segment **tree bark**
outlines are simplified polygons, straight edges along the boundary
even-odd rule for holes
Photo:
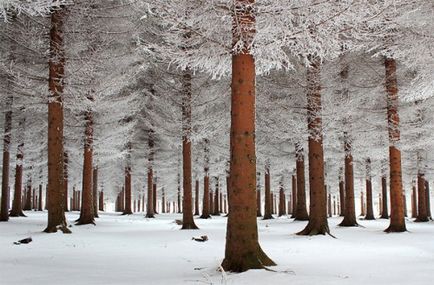
[[[278,216],[280,217],[286,215],[286,206],[285,195],[283,187],[283,182],[282,182],[279,187],[279,207]]]
[[[262,208],[261,195],[260,185],[260,181],[259,176],[260,178],[260,174],[258,171],[257,176],[256,192],[257,196],[256,198],[257,202],[257,217],[262,217],[262,213],[261,208]]]
[[[429,221],[428,216],[426,204],[426,195],[424,174],[419,171],[418,174],[417,178],[418,190],[418,204],[417,202],[418,208],[418,213],[417,217],[416,222],[425,222]]]
[[[342,176],[340,176],[339,179],[339,192],[340,210],[340,216],[345,216],[345,183]]]
[[[218,177],[215,177],[215,186],[214,197],[213,202],[214,200],[213,207],[213,211],[212,215],[217,216],[221,215],[220,214],[219,209],[219,182]]]
[[[100,212],[104,211],[104,193],[105,192],[101,191],[99,193],[99,211],[102,211]]]
[[[10,214],[10,217],[21,217],[19,216],[26,217],[22,209],[22,195],[23,187],[22,183],[23,171],[24,146],[23,140],[19,139],[16,158],[16,169],[15,174],[14,193],[14,197]],[[21,120],[20,123],[21,125]]]
[[[389,133],[389,152],[390,186],[391,213],[390,218],[390,225],[384,232],[402,232],[406,231],[404,208],[402,196],[403,191],[402,182],[401,157],[401,151],[399,150],[397,145],[400,139],[399,123],[398,106],[399,105],[398,98],[398,94],[396,70],[396,61],[391,58],[386,58],[385,63],[387,102],[388,131]]]
[[[65,14],[65,8],[62,7],[53,11],[51,15],[50,46],[49,75],[49,86],[48,121],[48,216],[48,223],[45,232],[50,233],[57,232],[58,228],[64,233],[70,233],[67,224],[65,216],[64,183],[64,176],[63,157],[64,153],[63,142],[63,105],[62,100],[64,85],[64,69],[65,61],[63,41],[64,31],[63,27]]]
[[[64,155],[64,181],[65,189],[64,193],[65,193],[64,199],[65,207],[65,212],[68,212],[68,181],[68,167],[69,159],[68,154],[65,150]]]
[[[427,215],[429,219],[432,219],[431,213],[430,200],[430,193],[429,184],[428,180],[425,180],[425,185],[426,201],[427,211]]]
[[[389,217],[388,211],[388,207],[387,188],[387,183],[386,176],[383,175],[381,179],[382,185],[382,213],[380,218],[383,219],[388,219]]]
[[[309,170],[310,204],[309,222],[305,229],[298,233],[300,235],[314,235],[330,233],[327,220],[327,211],[325,189],[323,142],[322,127],[321,108],[321,94],[320,71],[320,62],[316,58],[307,71],[308,90],[307,95],[308,125],[309,135],[308,142],[309,156]]]
[[[183,72],[183,77],[182,84],[183,82],[182,111],[182,129],[183,133],[182,138],[182,148],[183,170],[183,218],[182,220],[183,224],[181,229],[199,229],[194,222],[192,204],[192,174],[191,151],[191,142],[190,138],[191,134],[192,118],[192,108],[191,104],[192,96],[192,88],[191,84],[192,78],[191,71],[188,69]]]
[[[210,201],[209,180],[209,142],[206,138],[204,141],[204,170],[205,174],[204,179],[204,189],[202,209],[202,214],[199,218],[206,219],[211,218],[210,213]]]
[[[147,174],[147,199],[146,218],[155,218],[154,206],[153,199],[153,166],[152,168],[153,160],[153,153],[154,152],[150,151],[148,160],[149,162]],[[151,146],[151,144],[149,141],[149,145]],[[153,147],[153,143],[152,141],[152,145]]]
[[[366,206],[367,204],[365,220],[375,220],[373,209],[373,195],[372,191],[371,172],[371,160],[368,158],[366,161],[366,169],[367,173],[366,180]]]
[[[98,167],[94,167],[93,172],[93,183],[92,181],[93,189],[93,202],[94,216],[95,218],[99,218],[98,211],[99,210],[98,205],[99,200],[98,197]]]
[[[125,171],[125,187],[124,192],[123,215],[129,215],[133,214],[132,209],[132,192],[131,173],[131,168],[130,166],[126,166]],[[128,164],[130,164],[130,161],[128,161]]]
[[[154,213],[157,214],[158,214],[157,209],[157,187],[156,180],[157,182],[157,177],[155,177],[154,180],[155,183],[153,183],[153,203]]]
[[[200,200],[199,193],[199,181],[200,180],[196,179],[195,184],[195,208],[194,215],[197,216],[199,215],[199,198]]]
[[[270,167],[268,163],[266,163],[265,168],[265,204],[263,220],[273,219],[272,213],[273,211],[273,200],[271,190],[270,171]]]
[[[4,129],[3,144],[4,142],[3,149],[2,176],[2,193],[1,198],[0,217],[0,221],[9,221],[9,202],[10,198],[9,183],[10,156],[11,133],[12,129],[12,113],[13,99],[13,95],[9,95],[6,99]]]
[[[301,145],[297,142],[296,147],[296,176],[297,174],[296,181],[297,185],[296,187],[296,191],[293,191],[293,193],[296,192],[296,208],[294,209],[295,213],[295,220],[304,221],[309,220],[309,216],[307,211],[306,202],[305,178],[304,150]]]

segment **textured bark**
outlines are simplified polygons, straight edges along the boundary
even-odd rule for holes
[[[340,216],[344,216],[345,214],[345,183],[342,177],[340,175],[339,180],[339,192],[340,210]]]
[[[204,170],[205,174],[204,179],[204,187],[202,210],[202,214],[199,218],[206,219],[211,218],[210,213],[210,203],[209,182],[209,142],[206,138],[204,141]]]
[[[124,196],[123,211],[123,215],[129,215],[133,214],[132,209],[132,191],[131,172],[131,168],[132,167],[128,166],[125,169],[125,184],[124,193],[123,198]]]
[[[91,111],[86,111],[85,114],[85,122],[86,120],[85,133],[84,156],[82,182],[82,190],[81,203],[80,216],[77,221],[77,225],[95,224],[94,218],[93,187],[93,121],[93,115]]]
[[[297,185],[296,190],[296,207],[294,217],[295,215],[295,220],[304,221],[309,220],[309,216],[307,211],[306,202],[305,178],[305,170],[304,155],[304,151],[300,144],[296,144],[296,176],[297,174],[296,181]]]
[[[191,71],[187,69],[183,73],[183,77],[182,84],[183,82],[182,111],[182,129],[183,133],[182,140],[182,152],[183,186],[183,197],[182,204],[183,210],[182,229],[198,229],[194,221],[192,203],[192,183],[191,140],[190,142],[192,119],[192,108],[191,104],[192,96],[192,88],[191,84],[192,78]]]
[[[396,70],[396,63],[394,59],[388,58],[385,61],[386,84],[387,98],[387,113],[388,121],[389,143],[389,158],[390,180],[390,197],[391,205],[390,226],[384,231],[389,232],[402,232],[406,231],[404,208],[402,196],[403,191],[402,182],[401,157],[401,152],[398,148],[397,145],[400,139],[398,105],[399,105],[398,98],[398,94]]]
[[[26,187],[26,191],[24,209],[25,211],[29,211],[32,210],[32,205],[31,200],[32,202],[32,194],[31,190],[32,188],[31,180],[29,180]]]
[[[219,208],[220,207],[219,200],[219,182],[218,177],[215,177],[215,186],[214,197],[213,202],[214,200],[213,206],[213,210],[212,215],[218,216],[220,215]]]
[[[69,212],[68,205],[68,168],[69,159],[68,154],[65,150],[64,155],[64,183],[65,189],[64,194],[65,194],[64,198],[65,208],[65,212]]]
[[[425,180],[425,188],[426,198],[427,214],[429,219],[433,218],[432,217],[431,214],[430,197],[430,191],[429,184],[428,180]]]
[[[3,149],[2,172],[2,183],[0,211],[0,221],[9,221],[9,202],[10,198],[9,181],[10,157],[11,132],[12,130],[12,114],[13,96],[9,95],[6,99],[4,127],[3,144]]]
[[[380,218],[384,219],[388,219],[389,217],[388,211],[388,207],[387,188],[387,180],[386,176],[382,176],[381,180],[382,186],[382,212]]]
[[[197,216],[199,215],[199,199],[200,201],[199,192],[199,181],[200,180],[196,179],[195,184],[195,208],[194,215]],[[164,211],[163,212],[164,214]]]
[[[372,191],[371,172],[371,160],[367,158],[366,163],[366,170],[367,174],[366,179],[366,205],[367,205],[366,209],[366,213],[365,220],[375,220],[373,209],[373,195]]]
[[[92,184],[93,188],[93,201],[94,217],[97,218],[99,217],[98,212],[99,208],[98,207],[99,198],[98,200],[98,167],[95,167],[93,170],[93,174],[92,178],[93,178]]]
[[[309,179],[310,205],[309,222],[305,229],[298,233],[300,235],[316,235],[329,233],[329,229],[327,219],[327,214],[326,199],[324,183],[324,160],[323,143],[321,111],[321,96],[320,73],[320,61],[316,59],[308,69],[307,74],[308,86],[307,99],[308,121],[308,128],[309,132],[308,145],[309,152],[308,156],[309,160]]]
[[[265,167],[265,198],[264,196],[265,203],[263,220],[272,219],[273,219],[272,213],[273,211],[273,200],[271,190],[271,184],[269,164],[267,163]]]
[[[417,213],[418,211],[417,219],[414,221],[419,222],[425,222],[429,221],[428,216],[426,202],[426,194],[425,183],[424,174],[420,172],[419,172],[417,177],[418,193],[418,202],[417,204],[418,208]]]
[[[255,141],[255,62],[253,57],[250,53],[250,43],[253,39],[255,26],[254,9],[255,0],[236,0],[233,19],[233,42],[237,43],[242,36],[245,44],[243,53],[232,55],[231,111],[230,156],[230,183],[228,196],[229,200],[229,211],[226,237],[225,256],[222,266],[225,271],[238,272],[261,268],[275,264],[261,249],[258,239],[256,199],[256,164]]]

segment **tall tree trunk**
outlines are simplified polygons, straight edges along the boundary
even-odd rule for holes
[[[230,152],[230,163],[229,212],[227,226],[225,257],[222,264],[223,270],[234,272],[241,272],[275,264],[263,251],[258,240],[256,198],[256,164],[255,141],[255,61],[250,49],[255,33],[255,0],[236,0],[233,19],[233,43],[237,43],[242,38],[245,46],[242,53],[232,55],[231,113]]]
[[[257,217],[262,217],[262,210],[261,212],[262,205],[261,198],[260,181],[260,172],[258,172],[257,175],[256,191],[257,197],[256,196],[257,204]]]
[[[342,176],[340,174],[339,179],[339,192],[340,210],[340,216],[345,216],[345,183]]]
[[[218,216],[220,215],[219,208],[219,182],[218,177],[215,177],[215,184],[214,199],[213,211],[212,215]]]
[[[10,214],[10,217],[20,217],[18,216],[26,217],[22,210],[22,195],[23,187],[22,183],[23,173],[23,169],[24,147],[24,139],[23,134],[18,136],[18,145],[16,159],[15,184],[14,182],[14,197]],[[20,127],[24,128],[24,119],[19,121]]]
[[[147,203],[146,214],[146,218],[155,218],[154,206],[153,199],[153,152],[153,141],[149,140],[148,143],[151,148],[150,149],[148,161],[149,165],[148,164],[147,179]]]
[[[85,119],[86,123],[85,130],[84,158],[83,167],[82,196],[81,205],[80,216],[76,224],[79,225],[91,224],[95,224],[94,218],[93,189],[92,185],[93,181],[92,174],[93,176],[93,116],[92,111],[89,110],[85,112]]]
[[[200,200],[199,193],[199,181],[200,180],[196,179],[195,184],[195,208],[194,215],[197,216],[199,215],[199,198]]]
[[[286,206],[285,195],[283,187],[283,182],[281,182],[279,186],[279,207],[278,216],[280,217],[286,215]]]
[[[430,193],[429,184],[428,180],[425,180],[425,185],[426,201],[427,211],[427,215],[429,219],[432,219],[431,213],[430,200]]]
[[[123,215],[129,215],[133,214],[132,209],[132,191],[131,172],[130,161],[128,161],[128,166],[126,166],[125,171],[125,185],[123,197],[124,197],[123,210]]]
[[[426,201],[425,183],[424,174],[420,171],[419,171],[417,176],[418,192],[418,213],[417,217],[416,222],[425,222],[429,221],[427,212]]]
[[[330,233],[327,220],[327,212],[324,177],[324,164],[323,141],[322,129],[321,104],[320,62],[316,58],[307,71],[308,88],[307,97],[308,123],[309,136],[308,140],[309,156],[309,170],[310,204],[309,222],[303,231],[297,233],[300,235],[314,235]]]
[[[65,62],[63,40],[64,33],[63,28],[65,13],[65,8],[61,7],[52,11],[51,18],[50,43],[49,78],[49,86],[48,121],[48,216],[48,223],[45,232],[50,233],[57,232],[58,229],[65,233],[71,233],[67,226],[65,215],[64,194],[65,196],[63,157],[64,153],[63,142],[63,105],[62,100],[64,85],[64,68]]]
[[[157,209],[157,186],[156,182],[157,178],[156,176],[154,180],[155,183],[153,185],[153,203],[154,213],[157,214],[158,214]]]
[[[389,217],[388,211],[388,207],[387,188],[387,179],[385,175],[384,174],[381,178],[382,188],[382,213],[380,218],[384,219],[388,219]]]
[[[93,202],[94,216],[95,218],[99,218],[98,211],[98,201],[99,203],[98,194],[98,167],[94,167],[93,172]]]
[[[390,223],[389,227],[384,231],[389,232],[402,232],[406,231],[404,208],[402,196],[403,191],[402,182],[401,157],[401,151],[399,150],[397,145],[400,140],[399,120],[398,109],[398,92],[396,70],[396,61],[391,58],[386,58],[385,63],[387,102],[388,131],[389,133],[389,152],[390,186],[390,194],[391,208]]]
[[[417,202],[416,185],[415,187],[416,182],[413,182],[412,188],[411,201],[411,210],[412,214],[411,217],[413,218],[417,218]]]
[[[164,186],[162,189],[162,210],[161,208],[162,213],[167,213],[166,200],[166,196]]]
[[[296,175],[292,174],[292,175],[291,179],[292,183],[291,207],[292,211],[291,209],[292,214],[291,218],[296,218],[297,204],[297,180]]]
[[[270,167],[268,161],[265,166],[265,202],[264,215],[263,220],[272,219],[273,219],[272,213],[273,211],[272,206],[273,208],[273,200],[271,190],[270,171]]]
[[[104,191],[100,191],[99,194],[99,211],[102,211],[100,212],[104,211]]]
[[[26,196],[24,208],[25,211],[29,211],[32,210],[32,205],[31,200],[32,202],[32,183],[31,178],[27,183]]]
[[[65,189],[64,193],[65,193],[64,199],[65,207],[65,212],[68,212],[68,181],[68,167],[69,159],[68,154],[65,150],[64,155],[64,181]]]
[[[39,194],[38,198],[39,196],[38,207],[38,211],[43,211],[42,204],[43,199],[42,198],[42,194],[43,196],[42,191],[43,193],[42,188],[42,184],[39,184]]]
[[[205,138],[204,143],[204,170],[205,174],[204,179],[204,188],[202,210],[202,214],[199,218],[206,219],[211,218],[210,213],[210,203],[209,182],[209,140]]]
[[[183,133],[182,138],[182,148],[183,170],[183,218],[182,220],[183,224],[181,229],[199,229],[194,222],[192,204],[192,177],[191,146],[191,142],[190,138],[191,134],[192,116],[192,108],[191,104],[192,96],[191,80],[192,81],[191,71],[188,69],[183,72],[183,77],[182,84],[183,82],[182,111],[182,129]]]
[[[373,209],[373,195],[372,191],[371,172],[371,160],[368,158],[366,161],[366,170],[367,174],[366,179],[366,204],[367,206],[365,220],[375,220]]]
[[[358,226],[356,218],[355,208],[354,191],[354,181],[353,162],[352,149],[351,142],[347,133],[344,131],[344,140],[345,162],[345,210],[344,217],[343,221],[338,225],[347,227]]]
[[[9,95],[6,99],[4,128],[3,145],[3,153],[2,176],[2,185],[0,215],[0,221],[9,221],[9,202],[10,198],[9,183],[10,156],[11,133],[12,129],[12,113],[13,99],[13,95]]]
[[[309,220],[309,216],[307,212],[306,203],[305,177],[304,151],[302,145],[298,143],[295,145],[296,151],[296,174],[297,176],[296,181],[297,185],[296,190],[296,209],[294,209],[295,213],[295,220],[304,221]]]

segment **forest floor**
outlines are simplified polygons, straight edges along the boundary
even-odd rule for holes
[[[285,217],[265,221],[258,219],[261,248],[279,265],[271,268],[275,271],[253,270],[240,274],[232,274],[218,271],[224,252],[226,225],[226,218],[217,217],[207,220],[195,219],[200,230],[181,231],[173,220],[181,219],[181,215],[170,214],[158,215],[156,219],[145,219],[141,213],[128,216],[104,212],[96,221],[97,225],[71,226],[72,235],[41,233],[46,223],[46,213],[26,212],[28,218],[12,218],[8,223],[0,223],[0,285],[23,284],[168,284],[172,285],[181,284],[292,284],[339,284],[363,285],[384,284],[432,284],[434,265],[434,223],[414,223],[408,220],[406,233],[394,234],[382,233],[388,224],[388,220],[358,221],[363,227],[351,228],[341,228],[336,226],[342,219],[338,217],[329,218],[330,229],[336,239],[329,236],[298,237],[294,234],[304,228],[306,222],[295,222]],[[14,245],[13,242],[30,236],[34,240],[28,244]],[[196,243],[192,238],[207,234],[209,241]],[[78,217],[78,213],[68,213],[67,219],[72,222]]]

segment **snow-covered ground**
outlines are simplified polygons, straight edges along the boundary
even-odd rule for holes
[[[158,215],[156,219],[146,219],[140,214],[122,216],[112,213],[101,214],[96,226],[72,226],[72,235],[56,234],[46,234],[41,232],[46,223],[46,214],[27,211],[28,218],[12,218],[8,223],[0,223],[0,284],[167,284],[292,284],[349,284],[353,285],[392,284],[432,284],[432,275],[434,271],[434,223],[414,223],[409,221],[407,225],[409,232],[397,234],[386,234],[381,231],[387,227],[388,220],[359,221],[362,227],[354,228],[340,228],[335,225],[342,219],[338,217],[329,219],[332,232],[337,238],[326,236],[303,237],[294,234],[305,226],[306,222],[294,222],[286,217],[265,221],[259,220],[260,241],[264,251],[279,265],[271,268],[275,271],[253,270],[240,274],[231,274],[218,271],[224,252],[226,218],[216,217],[210,220],[195,219],[200,230],[181,231],[174,222],[180,215]],[[30,236],[34,239],[30,244],[14,245],[13,242]],[[192,236],[208,235],[210,241],[204,242],[192,241]],[[72,221],[78,217],[78,213],[70,213],[67,220]]]

